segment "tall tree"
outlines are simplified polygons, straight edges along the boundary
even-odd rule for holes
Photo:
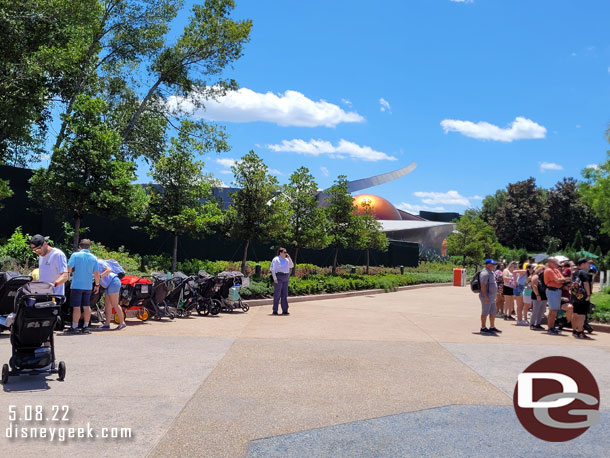
[[[484,198],[482,202],[482,206],[480,216],[486,223],[491,224],[493,219],[495,216],[497,211],[503,203],[506,198],[507,193],[505,189],[501,189],[496,191],[494,195],[489,195]]]
[[[103,118],[106,106],[102,100],[79,95],[74,105],[73,113],[67,117],[66,138],[61,147],[54,150],[48,169],[41,168],[35,171],[30,181],[31,187],[29,193],[30,197],[39,204],[72,214],[74,222],[73,249],[77,249],[82,218],[92,213],[110,216],[135,215],[140,214],[144,197],[143,188],[131,184],[136,178],[134,162],[123,161],[119,153],[120,136],[105,124]]]
[[[480,218],[464,215],[458,221],[456,225],[456,231],[449,235],[447,240],[448,244],[448,254],[452,256],[461,256],[463,266],[476,266],[481,264],[485,258],[493,256],[498,248],[498,241],[493,228]]]
[[[548,232],[548,216],[543,191],[536,186],[535,178],[531,178],[508,185],[506,198],[498,208],[491,222],[496,231],[499,240],[503,245],[516,248],[523,248],[530,250],[544,249],[544,237]]]
[[[355,220],[355,228],[356,232],[354,242],[355,248],[365,250],[366,273],[369,274],[370,258],[370,250],[386,251],[389,243],[387,237],[383,231],[382,225],[376,218],[373,206],[369,201],[363,201],[360,205],[361,209],[361,213],[357,214]]]
[[[171,231],[173,238],[172,263],[171,268],[172,272],[176,270],[178,239],[179,235],[186,234],[196,235],[210,232],[212,226],[219,223],[222,218],[222,212],[216,201],[210,199],[213,179],[203,173],[204,162],[196,160],[197,156],[207,152],[211,146],[217,152],[229,150],[224,136],[214,137],[207,143],[196,140],[191,134],[199,127],[195,124],[184,121],[177,137],[171,138],[169,151],[156,162],[150,174],[156,184],[148,187],[150,199],[148,210],[151,234],[156,234],[162,231]]]
[[[83,54],[86,43],[93,32],[97,16],[100,10],[98,0],[0,0],[0,97],[0,162],[23,166],[43,152],[47,124],[51,117],[49,106],[52,101],[61,94]]]
[[[0,180],[0,201],[12,196],[13,192],[10,187],[10,184],[8,180]],[[0,209],[2,209],[4,205],[0,204]]]
[[[237,162],[232,168],[234,175],[234,181],[239,190],[232,195],[232,204],[227,213],[227,217],[230,236],[243,241],[243,249],[241,270],[245,275],[246,271],[248,247],[252,241],[264,241],[278,235],[279,231],[277,225],[285,222],[287,218],[281,218],[281,200],[274,198],[280,188],[276,177],[269,173],[267,165],[263,161],[254,151],[250,151]]]
[[[332,275],[336,274],[337,261],[339,249],[349,247],[353,242],[353,232],[355,221],[355,213],[356,208],[353,197],[348,190],[348,183],[346,175],[339,175],[335,181],[333,186],[326,192],[328,204],[325,210],[327,221],[327,232],[330,238],[330,245],[334,246],[334,252],[332,268]]]
[[[140,118],[146,111],[159,106],[165,111],[167,101],[164,94],[173,93],[182,96],[172,99],[171,107],[179,112],[181,107],[180,100],[189,97],[189,107],[203,107],[206,100],[216,98],[237,87],[237,83],[231,79],[227,79],[223,73],[228,66],[241,57],[244,44],[248,41],[251,25],[251,20],[236,21],[229,17],[235,6],[234,0],[206,0],[203,5],[194,4],[190,19],[181,36],[171,45],[165,45],[152,61],[148,69],[151,80],[146,93],[130,116],[122,133],[122,143],[129,144],[133,139],[132,134]]]
[[[607,160],[603,163],[594,168],[593,167],[584,169],[582,173],[585,180],[579,184],[579,189],[581,193],[583,201],[589,205],[601,223],[601,231],[610,236],[610,151]],[[608,132],[610,142],[610,128]]]
[[[326,232],[324,211],[319,205],[316,195],[318,186],[308,168],[300,167],[290,177],[289,183],[283,186],[279,198],[285,200],[288,205],[288,229],[284,236],[283,243],[294,247],[293,261],[296,267],[300,248],[313,249],[322,249],[328,246],[328,238]]]

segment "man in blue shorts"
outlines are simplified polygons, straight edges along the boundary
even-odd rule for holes
[[[88,328],[91,315],[90,300],[92,292],[93,279],[95,283],[93,290],[96,294],[99,291],[100,277],[97,258],[89,251],[91,243],[89,239],[82,239],[79,244],[80,250],[72,254],[68,262],[68,272],[73,274],[70,299],[72,310],[72,327],[66,332],[73,334],[78,333],[78,325],[81,315],[81,307],[83,308],[84,316],[84,323],[81,333],[86,334],[90,333]]]
[[[483,269],[479,275],[480,289],[480,293],[479,295],[482,307],[481,318],[481,328],[480,332],[483,334],[492,334],[502,332],[494,326],[496,311],[497,286],[495,274],[495,265],[498,263],[491,259],[487,259],[485,262],[485,269]],[[486,328],[487,316],[489,319],[490,327]]]

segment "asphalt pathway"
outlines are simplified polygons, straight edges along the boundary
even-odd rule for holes
[[[125,457],[404,456],[531,456],[542,453],[565,456],[608,456],[603,447],[609,437],[610,381],[610,334],[597,334],[585,342],[567,335],[554,337],[500,320],[497,325],[504,332],[496,337],[479,335],[479,300],[466,288],[442,287],[293,304],[290,316],[271,316],[269,307],[253,307],[249,312],[142,323],[132,318],[124,331],[95,332],[87,336],[57,336],[57,358],[67,362],[67,379],[61,383],[55,377],[13,377],[0,395],[0,449],[3,455],[65,457]],[[564,444],[550,444],[531,437],[518,423],[512,409],[512,393],[517,375],[534,361],[548,355],[565,355],[583,362],[597,379],[601,392],[602,424],[589,430],[578,440]],[[64,442],[47,438],[6,438],[11,408],[22,419],[18,427],[79,427],[89,424],[98,435],[102,428],[131,428],[131,438],[65,438]],[[66,422],[46,420],[57,406],[69,406]],[[8,337],[0,334],[0,362],[7,362],[11,352]],[[30,406],[44,410],[43,421],[26,420]]]

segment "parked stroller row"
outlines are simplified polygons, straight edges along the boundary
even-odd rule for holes
[[[11,335],[12,355],[8,363],[2,366],[2,382],[7,384],[9,376],[18,375],[25,371],[31,374],[43,374],[58,373],[60,381],[64,379],[66,372],[66,364],[55,360],[54,330],[60,331],[71,322],[72,311],[69,305],[69,285],[66,289],[67,297],[55,294],[52,284],[32,281],[32,277],[15,272],[0,272],[0,331],[10,329]],[[170,276],[162,273],[154,273],[148,277],[126,276],[121,277],[120,304],[126,316],[137,316],[140,320],[187,317],[194,311],[201,315],[216,315],[222,311],[231,312],[238,308],[247,313],[249,307],[240,297],[239,291],[244,282],[244,276],[239,272],[222,272],[215,277],[201,270],[197,276],[187,276],[179,272]],[[98,306],[103,290],[91,298],[92,317],[101,323],[104,319],[103,309]],[[114,313],[114,320],[118,322],[118,317]]]

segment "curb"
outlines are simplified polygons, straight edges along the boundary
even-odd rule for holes
[[[588,323],[592,326],[595,332],[610,333],[610,325],[606,324],[603,324],[595,322]]]
[[[301,296],[289,296],[288,300],[292,303],[343,298],[355,296],[361,296],[386,293],[386,291],[382,289],[375,289],[371,290],[361,290],[337,293],[322,294]],[[452,283],[429,283],[427,284],[422,284],[403,286],[397,288],[396,291],[401,291],[413,289],[436,287],[441,287],[452,286]],[[273,298],[265,298],[261,299],[248,300],[247,303],[250,307],[254,306],[273,305]]]

